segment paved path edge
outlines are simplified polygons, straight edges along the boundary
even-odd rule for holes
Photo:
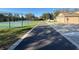
[[[30,30],[27,32],[25,32],[27,33],[23,35],[20,39],[10,46],[7,50],[13,50],[22,42],[24,38],[28,37],[30,32],[38,26],[40,22]]]

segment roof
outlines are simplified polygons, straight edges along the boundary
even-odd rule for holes
[[[79,17],[79,14],[78,13],[70,12],[59,12],[61,13],[66,17]]]

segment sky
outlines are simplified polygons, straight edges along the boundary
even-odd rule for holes
[[[31,13],[35,15],[36,16],[40,16],[44,13],[50,12],[48,13],[50,13],[54,11],[55,10],[57,9],[55,8],[0,8],[0,12],[9,12],[13,13],[26,14]]]

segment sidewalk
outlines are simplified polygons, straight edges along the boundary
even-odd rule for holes
[[[49,26],[51,25],[46,24],[48,23],[43,22],[38,25],[40,26],[38,26],[32,30],[29,34],[31,36],[29,36],[24,39],[23,40],[14,50],[73,50],[77,48],[65,38],[61,35],[55,30],[51,27]]]
[[[63,36],[74,45],[78,48],[76,49],[79,49],[79,24],[50,24],[48,21],[47,23],[58,32]]]

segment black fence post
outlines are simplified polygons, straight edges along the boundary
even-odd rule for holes
[[[11,27],[10,18],[8,18],[9,24],[9,30]]]
[[[24,19],[23,14],[21,18],[22,20],[22,28],[24,26],[23,23]]]
[[[22,20],[22,28],[23,26],[23,18]]]

